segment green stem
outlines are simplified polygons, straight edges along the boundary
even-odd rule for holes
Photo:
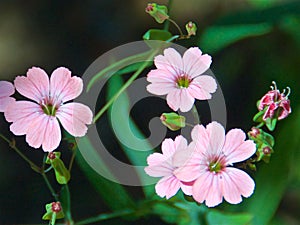
[[[95,82],[110,71],[116,68],[120,67],[120,68],[124,65],[128,65],[130,62],[135,61],[143,60],[149,53],[151,51],[147,51],[136,55],[131,56],[118,61],[115,63],[114,63],[107,67],[102,70],[91,79],[87,86],[87,92],[89,91]]]
[[[48,179],[48,178],[45,172],[45,163],[47,158],[47,154],[46,153],[43,160],[43,164],[42,167],[41,172],[40,172],[46,184],[52,195],[55,199],[55,201],[59,201],[58,196],[55,191]]]
[[[170,21],[178,30],[180,34],[180,36],[185,36],[182,31],[178,24],[173,20],[169,18],[168,21]]]
[[[192,111],[194,118],[194,123],[196,124],[200,124],[201,123],[197,109],[195,105],[193,105],[192,110]]]
[[[107,213],[101,214],[97,216],[86,219],[75,223],[74,225],[84,225],[93,223],[109,219],[116,218],[123,216],[128,215],[135,213],[135,210],[131,209],[126,209],[118,211],[117,211],[113,213]]]
[[[41,168],[38,166],[23,154],[16,146],[16,145],[15,141],[11,141],[7,138],[4,135],[0,134],[0,137],[8,143],[10,147],[18,153],[30,166],[33,170],[39,173],[41,173]]]
[[[67,184],[65,184],[64,186],[64,190],[63,203],[62,201],[63,205],[62,204],[65,215],[65,221],[66,221],[68,225],[74,225],[74,222],[72,218],[71,211],[71,203],[70,192]]]
[[[121,94],[127,89],[130,85],[140,74],[147,66],[148,65],[148,61],[153,59],[152,58],[157,54],[157,52],[155,49],[145,61],[143,65],[141,65],[141,66],[130,78],[122,87],[112,98],[108,101],[96,115],[94,118],[93,123],[95,123],[103,114],[112,104],[119,96]]]
[[[72,154],[72,156],[70,160],[69,167],[68,169],[71,174],[72,167],[75,159],[76,154],[76,150],[78,149],[75,148],[71,151],[73,151]]]
[[[172,7],[173,1],[174,0],[169,0],[168,3],[167,7],[168,9],[168,14],[170,17],[170,12]],[[169,20],[166,20],[164,24],[164,30],[168,31],[169,30],[169,26],[170,22]]]

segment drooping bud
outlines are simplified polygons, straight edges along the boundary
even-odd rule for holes
[[[162,5],[159,5],[155,3],[148,3],[148,4],[145,10],[146,12],[147,13],[151,15],[158,23],[162,23],[169,18],[168,14],[168,10],[166,6]]]
[[[45,209],[46,207],[46,212],[43,216],[42,219],[45,220],[50,220],[50,224],[53,225],[55,224],[56,219],[60,219],[64,218],[64,215],[62,207],[60,203],[61,202],[51,202],[53,203],[46,204]]]
[[[64,163],[60,158],[61,153],[59,152],[53,152],[49,153],[47,158],[46,161],[47,164],[51,164],[55,172],[56,179],[59,184],[67,184],[70,179],[70,174],[69,170],[65,167]]]
[[[254,138],[258,138],[256,137],[260,134],[260,130],[258,128],[254,127],[253,128],[252,126],[251,131],[248,132],[249,136],[253,137]]]
[[[185,127],[185,117],[177,114],[173,112],[169,113],[163,113],[160,118],[161,122],[171,130],[174,131],[176,131],[184,127]]]
[[[196,34],[197,28],[196,24],[190,21],[191,22],[188,22],[185,26],[186,30],[188,34],[188,36],[193,36],[191,35],[195,36]]]

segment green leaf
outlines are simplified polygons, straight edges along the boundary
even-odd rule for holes
[[[228,25],[220,26],[222,25],[210,27],[206,29],[201,38],[199,44],[199,46],[205,50],[205,51],[213,53],[223,49],[229,45],[234,43],[245,38],[258,36],[266,34],[272,30],[272,26],[266,23],[261,23],[257,24],[240,24]]]
[[[133,72],[134,72],[140,68],[145,62],[139,62],[135,63],[131,65],[124,67],[126,68],[121,69],[114,74],[115,75],[120,75],[127,74]],[[153,62],[149,61],[149,63],[148,61],[146,67],[149,67],[153,65]]]
[[[129,115],[130,110],[129,105],[129,99],[125,91],[116,99],[113,105],[109,109],[108,113],[110,121],[116,136],[117,137],[122,148],[131,162],[135,167],[138,175],[142,184],[148,183],[153,179],[146,174],[144,170],[144,166],[139,165],[145,165],[147,157],[153,152],[152,150],[153,148],[143,134],[135,124]],[[123,85],[123,81],[121,77],[115,75],[109,80],[108,85],[108,99],[112,97]],[[154,193],[154,189],[153,185],[142,186],[146,196],[152,196]],[[133,149],[125,143],[131,143],[135,149]]]
[[[94,187],[108,207],[114,210],[118,210],[126,208],[132,208],[135,204],[130,196],[123,186],[118,183],[111,181],[112,180],[116,180],[104,161],[94,148],[87,136],[76,139],[78,145],[84,146],[84,150],[90,153],[90,158],[95,159],[91,163],[101,169],[105,174],[109,174],[111,180],[108,179],[100,175],[86,162],[81,153],[78,149],[77,145],[75,145],[76,153],[76,161],[90,182]],[[72,141],[70,134],[68,139],[71,143],[74,143],[74,140]]]
[[[207,222],[208,225],[249,225],[253,217],[251,214],[243,213],[225,213],[215,210],[209,210],[206,216]]]
[[[143,39],[146,40],[157,40],[166,41],[172,38],[172,34],[169,32],[164,30],[156,29],[150,29],[143,35]]]

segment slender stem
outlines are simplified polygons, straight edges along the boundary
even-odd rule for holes
[[[94,118],[93,122],[95,123],[103,114],[112,104],[130,85],[140,74],[148,64],[148,61],[152,59],[155,55],[157,52],[156,50],[152,52],[148,58],[149,59],[146,59],[144,63],[130,78],[122,87],[102,108],[97,114]]]
[[[69,189],[68,184],[65,184],[64,186],[66,195],[66,199],[63,199],[66,201],[63,206],[64,207],[66,207],[66,209],[63,208],[63,209],[65,213],[65,219],[67,223],[67,224],[72,225],[74,224],[74,222],[72,218],[71,211],[71,202],[70,193]]]
[[[7,138],[4,135],[0,134],[0,137],[8,143],[10,147],[18,153],[30,166],[33,170],[39,173],[41,173],[41,168],[38,166],[22,153],[16,146],[16,145],[15,141],[11,141]]]
[[[174,25],[175,25],[175,26],[178,30],[180,34],[180,36],[185,36],[182,31],[181,29],[175,21],[169,18],[168,20]]]
[[[42,169],[41,170],[41,174],[46,184],[52,195],[55,199],[55,201],[59,201],[58,196],[55,191],[48,179],[48,178],[45,172],[45,163],[47,158],[47,154],[45,154],[43,161]]]
[[[124,65],[128,65],[128,63],[134,61],[132,60],[144,59],[149,53],[149,51],[148,51],[146,52],[145,52],[135,55],[125,58],[114,63],[107,67],[102,70],[91,79],[87,86],[87,92],[89,91],[95,82],[110,71],[116,68],[120,67]]]
[[[201,123],[197,109],[195,105],[193,105],[192,110],[192,111],[194,118],[194,123],[196,124],[200,124]]]
[[[75,148],[71,151],[73,151],[72,154],[70,161],[68,171],[69,169],[70,174],[71,173],[72,167],[75,159],[76,153],[77,148]]]
[[[119,217],[132,214],[136,211],[132,209],[125,209],[123,210],[117,211],[113,213],[107,213],[101,214],[97,216],[93,217],[83,220],[80,221],[75,223],[74,225],[84,225],[93,223],[105,220]]]
[[[174,0],[169,0],[167,6],[168,10],[168,14],[170,17],[170,12],[172,7],[173,1]],[[164,24],[164,30],[168,31],[169,30],[169,26],[170,22],[169,20],[166,20]]]

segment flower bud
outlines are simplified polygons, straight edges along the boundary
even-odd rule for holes
[[[64,218],[64,215],[61,204],[60,202],[51,202],[53,203],[46,204],[45,209],[46,207],[46,212],[43,216],[42,219],[45,220],[50,220],[51,222],[51,224],[55,224],[55,220],[58,219]]]
[[[191,22],[189,22],[185,25],[186,31],[187,29],[188,36],[193,36],[191,35],[195,36],[196,34],[197,28],[196,24],[190,21]]]
[[[171,130],[174,131],[176,131],[184,127],[185,127],[185,117],[183,116],[181,116],[173,112],[169,113],[163,113],[160,118],[161,122]]]
[[[166,6],[162,5],[159,5],[155,3],[149,3],[145,9],[146,13],[150,14],[158,23],[162,23],[169,18],[168,14],[168,10]]]

